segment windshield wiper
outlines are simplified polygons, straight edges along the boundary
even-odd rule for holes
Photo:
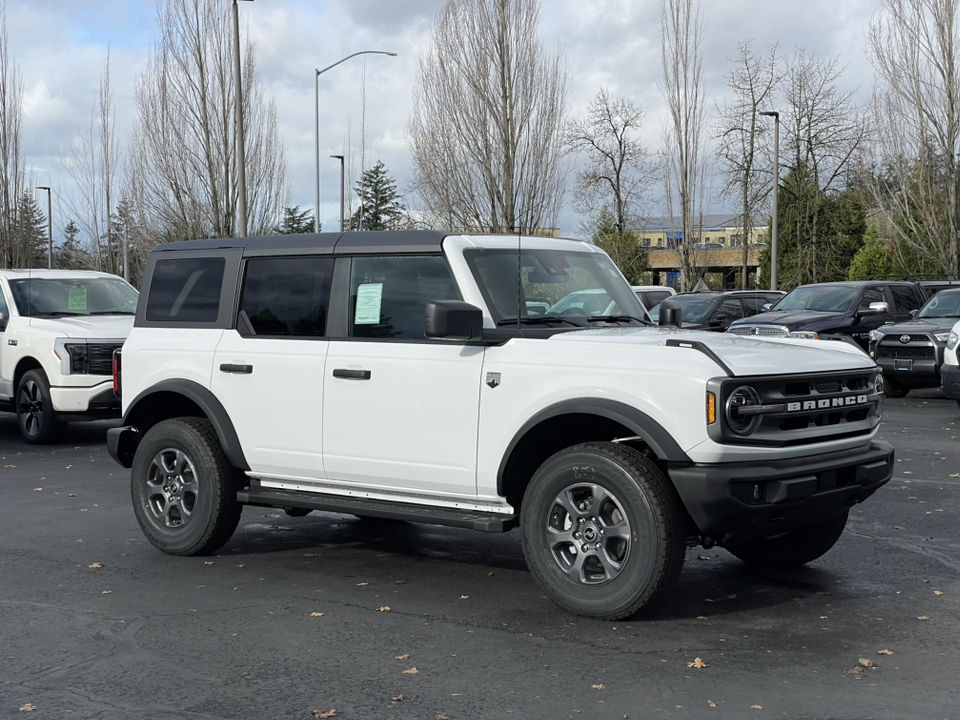
[[[83,313],[64,311],[52,311],[50,312],[40,312],[29,315],[32,317],[54,317],[75,316],[79,316]]]
[[[587,327],[585,324],[574,321],[569,318],[553,315],[542,315],[538,316],[519,318],[520,325],[538,325],[552,323],[567,323],[576,327],[582,328]],[[508,318],[502,320],[497,323],[498,327],[511,325],[515,325],[519,322],[516,318],[512,319]]]
[[[627,322],[636,321],[644,324],[648,324],[647,320],[628,315],[598,315],[594,316],[590,316],[589,320],[593,322],[597,321],[622,322]]]
[[[91,316],[110,315],[135,315],[135,312],[130,311],[116,310],[109,311],[101,311],[91,312],[87,314]]]

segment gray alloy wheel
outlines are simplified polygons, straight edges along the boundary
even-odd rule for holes
[[[589,442],[562,450],[544,462],[534,475],[524,495],[521,510],[522,546],[530,570],[549,598],[563,608],[582,615],[606,619],[626,618],[663,595],[679,574],[684,559],[686,526],[683,505],[671,483],[653,461],[631,447],[607,442]]]
[[[44,444],[53,442],[60,436],[65,424],[55,417],[47,378],[43,370],[38,369],[25,372],[19,383],[16,394],[16,413],[21,434],[29,444]]]
[[[135,513],[142,530],[152,544],[166,553],[178,555],[196,555],[212,552],[230,539],[238,524],[243,506],[236,501],[236,492],[242,486],[243,474],[229,465],[211,422],[203,418],[185,417],[165,420],[150,428],[137,448],[131,475],[131,491]]]

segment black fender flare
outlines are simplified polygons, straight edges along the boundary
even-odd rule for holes
[[[183,396],[197,405],[211,422],[226,456],[231,465],[245,472],[250,469],[245,457],[236,431],[228,413],[216,396],[207,388],[194,381],[183,379],[168,379],[160,382],[140,392],[130,404],[124,414],[122,422],[123,426],[137,428],[137,437],[142,437],[138,426],[149,413],[146,402],[150,397],[159,393],[173,393]]]
[[[502,494],[504,476],[507,464],[517,446],[528,432],[543,421],[562,415],[581,414],[595,415],[618,422],[629,429],[632,433],[650,447],[659,460],[674,463],[683,463],[688,464],[692,462],[673,437],[659,423],[644,412],[622,402],[600,398],[581,398],[564,400],[541,410],[525,422],[515,434],[502,456],[498,470],[497,479],[498,491]]]

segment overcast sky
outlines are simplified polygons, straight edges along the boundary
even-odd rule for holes
[[[430,45],[432,21],[445,0],[257,0],[240,3],[241,33],[256,44],[258,72],[267,94],[277,103],[280,136],[288,153],[291,205],[313,208],[315,193],[314,71],[362,49],[398,52],[398,57],[370,55],[353,59],[320,76],[321,216],[325,229],[337,229],[340,164],[329,155],[348,154],[358,178],[361,158],[362,83],[366,84],[366,168],[381,159],[402,190],[408,185],[411,159],[404,134],[411,107],[417,56]],[[24,78],[23,142],[27,165],[36,184],[53,186],[57,195],[74,192],[61,163],[80,127],[87,126],[109,47],[118,130],[124,138],[134,124],[133,87],[156,41],[155,0],[5,0],[10,50]],[[664,104],[658,88],[660,38],[657,0],[544,0],[541,33],[545,46],[562,52],[570,72],[569,113],[579,116],[602,86],[615,96],[629,98],[646,112],[644,139],[653,150],[660,132]],[[855,89],[860,103],[870,98],[872,72],[865,54],[867,24],[880,3],[875,0],[711,0],[703,3],[706,26],[703,64],[711,109],[724,92],[724,77],[739,40],[752,37],[759,52],[776,42],[785,54],[801,47],[825,57],[840,56],[844,89]],[[568,198],[559,222],[565,234],[577,235],[577,218]],[[68,218],[61,218],[55,199],[54,220],[59,227]]]

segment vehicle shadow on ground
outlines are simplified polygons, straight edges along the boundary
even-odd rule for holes
[[[10,413],[0,413],[0,447],[5,452],[22,452],[26,451],[37,452],[63,447],[92,446],[105,446],[107,429],[119,425],[119,419],[113,420],[101,420],[81,422],[70,422],[56,442],[43,445],[33,445],[26,442],[20,433],[16,416]]]

